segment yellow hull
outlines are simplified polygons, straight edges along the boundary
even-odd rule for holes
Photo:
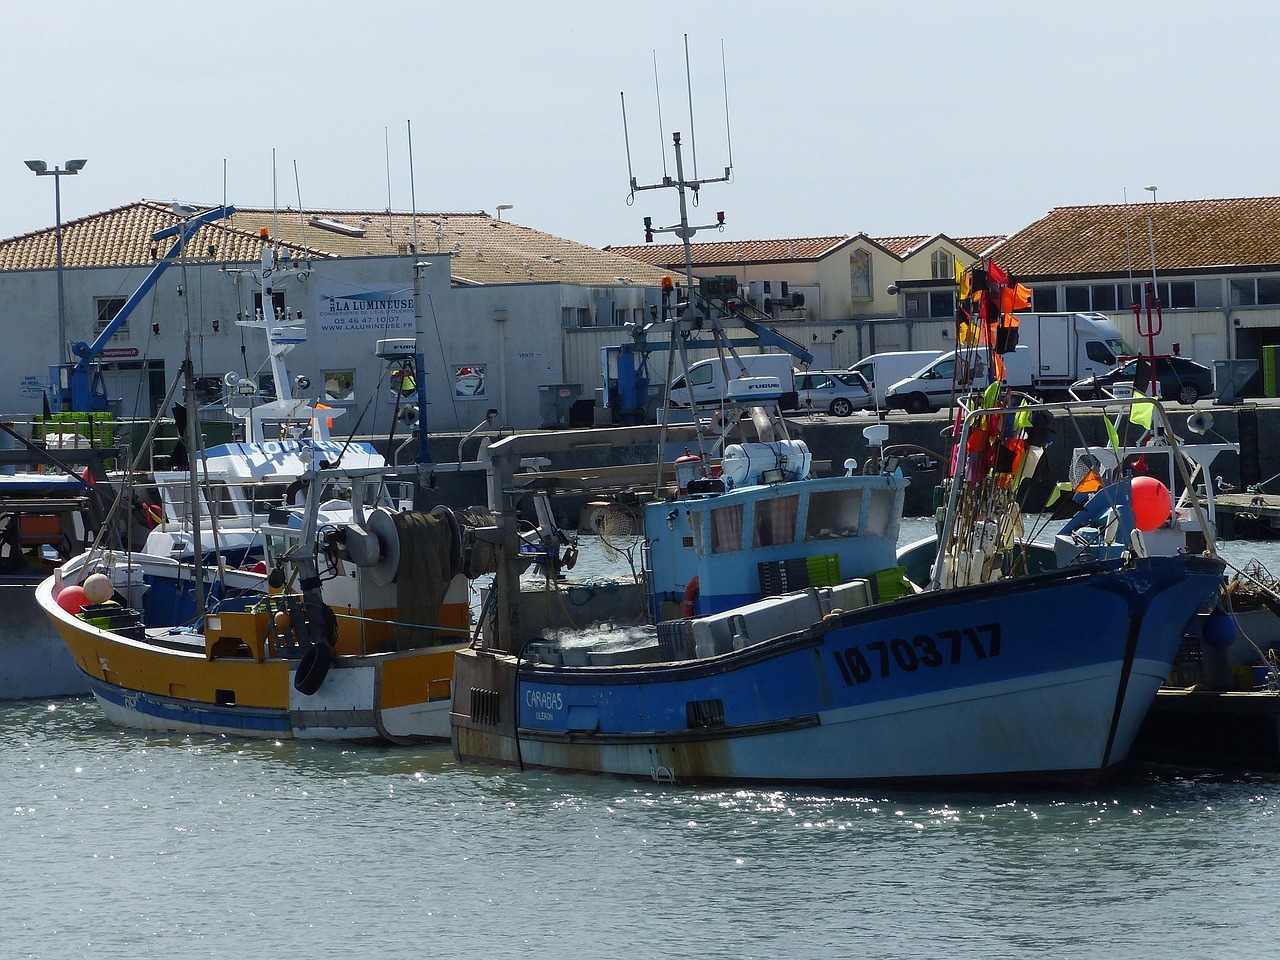
[[[61,609],[52,599],[52,580],[40,586],[37,597],[111,720],[148,729],[237,734],[253,736],[401,740],[448,739],[454,652],[465,645],[467,610],[451,603],[441,613],[442,625],[457,626],[459,640],[397,651],[394,630],[382,623],[376,636],[366,629],[362,638],[339,613],[338,656],[317,692],[309,696],[297,692],[292,681],[299,662],[275,656],[266,613],[235,613],[207,616],[206,635],[152,632],[144,641],[96,626]]]

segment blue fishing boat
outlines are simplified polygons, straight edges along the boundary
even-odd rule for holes
[[[952,523],[949,543],[979,547],[962,553],[939,550],[931,570],[966,568],[960,581],[913,583],[904,577],[882,535],[896,530],[904,480],[887,455],[881,471],[828,478],[785,477],[650,505],[646,512],[652,606],[669,610],[664,564],[679,543],[697,585],[680,617],[658,622],[656,642],[627,648],[571,646],[538,639],[461,650],[455,659],[454,750],[463,759],[608,773],[673,781],[870,782],[905,785],[1096,782],[1122,763],[1191,623],[1220,587],[1223,564],[1213,556],[1129,554],[1026,574],[1017,543],[995,540],[989,553],[978,546],[982,533]],[[846,504],[841,525],[816,518],[833,498]],[[779,542],[755,546],[762,518]],[[742,519],[717,522],[717,510],[728,510]],[[778,519],[778,502],[791,501]]]
[[[1126,550],[1038,573],[1027,564],[1017,490],[1039,465],[1052,412],[1014,396],[1001,384],[963,398],[954,434],[953,479],[930,560],[911,581],[895,555],[906,479],[884,423],[863,431],[875,454],[862,465],[850,458],[842,475],[816,477],[808,449],[787,434],[778,379],[753,377],[725,343],[726,389],[706,427],[694,411],[698,450],[672,459],[677,489],[645,505],[644,575],[657,636],[641,644],[571,643],[523,634],[517,598],[520,548],[513,512],[491,501],[508,530],[486,639],[456,654],[451,738],[458,759],[669,780],[908,784],[1095,783],[1122,764],[1190,625],[1220,588],[1224,563],[1212,555],[1149,556],[1137,539]],[[689,267],[684,296],[661,308],[687,372],[686,339],[723,334],[713,303],[698,293]],[[687,241],[691,233],[683,196],[703,183],[685,180],[676,136],[676,164],[682,221],[671,230]],[[984,317],[978,348],[996,363],[999,320]],[[982,282],[1006,287],[1009,277],[984,264]],[[509,498],[522,492],[504,477],[490,491]],[[504,449],[514,438],[488,448],[495,462],[514,459]],[[987,303],[1001,303],[1000,289],[988,289]]]

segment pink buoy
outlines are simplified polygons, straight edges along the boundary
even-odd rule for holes
[[[83,591],[88,602],[92,604],[99,604],[107,602],[114,594],[115,590],[114,585],[109,577],[101,573],[95,573],[86,578],[83,584]]]
[[[1151,476],[1142,476],[1131,479],[1131,503],[1135,524],[1140,531],[1147,532],[1158,528],[1169,518],[1172,508],[1172,502],[1169,489],[1160,481]]]
[[[56,601],[61,608],[71,614],[78,614],[87,602],[84,588],[78,585],[68,585],[59,593]]]

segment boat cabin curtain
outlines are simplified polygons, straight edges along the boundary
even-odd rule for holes
[[[743,505],[738,504],[712,510],[712,554],[741,551],[743,547]]]

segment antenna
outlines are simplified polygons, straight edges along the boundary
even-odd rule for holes
[[[668,178],[668,173],[666,164],[665,147],[662,143],[664,128],[662,117],[660,91],[658,77],[656,54],[654,49],[653,54],[655,96],[659,129],[660,147],[660,151],[662,156],[664,180]]]
[[[277,184],[277,169],[276,148],[272,149],[272,204],[273,210],[272,229],[273,249],[278,246],[278,239],[279,235],[278,226],[278,207]],[[265,303],[264,304],[264,313],[266,312]]]
[[[732,170],[732,153],[729,114],[727,79],[727,70],[723,38],[721,44],[722,72],[725,112],[726,139],[728,155],[728,168]]]
[[[392,215],[392,198],[391,175],[389,148],[389,128],[384,125],[384,152],[386,171],[388,201],[387,205],[388,221],[388,239],[390,244],[394,249],[394,223]]]
[[[629,142],[629,136],[625,103],[625,92],[620,92],[621,107],[624,126],[624,141],[627,159],[628,171],[628,181],[632,188],[631,192],[628,196],[628,206],[634,202],[634,193],[636,181],[633,170],[631,154]]]
[[[1124,219],[1126,252],[1128,268],[1128,275],[1131,289],[1130,296],[1133,297],[1134,280],[1133,271],[1133,255],[1130,232],[1129,207],[1127,199],[1127,187],[1122,189],[1122,196],[1125,209],[1125,215]],[[1136,299],[1131,306],[1136,312],[1137,306]]]
[[[697,180],[696,135],[694,128],[694,119],[688,37],[686,32],[684,39],[686,66],[686,75],[689,111],[690,145],[693,168],[694,180]],[[695,190],[694,197],[696,204],[697,194]]]
[[[410,178],[411,212],[413,243],[413,251],[416,256],[419,250],[416,201],[411,120],[406,121]]]
[[[300,223],[300,237],[303,247],[308,251],[307,256],[308,264],[310,260],[309,249],[306,238],[306,219],[303,212],[303,205],[301,200],[300,183],[297,160],[293,160],[295,180],[295,188],[297,197]]]
[[[668,174],[664,149],[663,154],[664,174],[660,182],[642,185],[637,182],[630,167],[630,152],[627,148],[631,190],[630,203],[638,191],[672,188],[677,191],[680,217],[676,224],[654,227],[650,217],[644,217],[646,243],[652,241],[654,233],[671,233],[683,243],[685,267],[684,274],[685,288],[683,301],[677,293],[673,306],[670,299],[675,286],[669,277],[663,280],[663,323],[669,323],[674,348],[668,358],[668,374],[674,366],[676,350],[686,375],[689,370],[689,363],[687,339],[706,329],[738,360],[732,341],[725,341],[718,318],[706,308],[710,305],[698,294],[694,275],[691,238],[701,229],[724,230],[724,212],[717,213],[714,223],[694,225],[689,222],[689,194],[696,204],[700,188],[707,183],[728,182],[731,167],[725,167],[724,176],[704,179],[694,175],[686,180],[682,149],[681,132],[672,132],[676,175],[674,179]],[[695,430],[700,457],[706,455],[705,424],[695,415]],[[688,39],[685,35],[686,65],[689,82],[690,123],[692,127],[691,71],[688,62]],[[657,83],[655,54],[655,89]],[[667,420],[664,415],[664,438]],[[661,126],[660,97],[658,103]]]

